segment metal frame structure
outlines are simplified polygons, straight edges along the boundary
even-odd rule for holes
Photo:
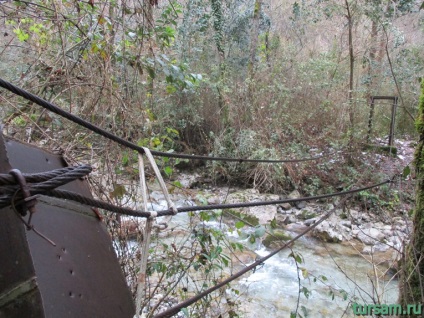
[[[392,147],[394,142],[394,138],[395,120],[398,100],[398,96],[371,96],[370,101],[370,113],[368,125],[367,142],[369,142],[372,131],[372,124],[374,115],[375,105],[375,100],[391,100],[393,101],[391,114],[391,119],[389,137],[388,146]]]
[[[127,286],[109,236],[103,223],[91,208],[80,204],[47,196],[39,196],[37,200],[31,223],[37,231],[53,242],[55,246],[38,235],[32,230],[28,230],[15,209],[11,207],[0,209],[0,318],[29,317],[39,318],[52,317],[133,317],[135,312],[132,296]],[[61,156],[49,153],[33,146],[6,139],[0,133],[0,173],[8,173],[12,169],[18,169],[24,173],[35,173],[48,171],[66,166]],[[92,197],[88,185],[85,180],[75,180],[59,188]],[[28,221],[28,215],[23,219]]]

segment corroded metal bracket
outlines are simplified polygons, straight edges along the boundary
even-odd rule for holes
[[[394,96],[371,96],[370,101],[370,112],[368,125],[367,142],[369,142],[372,131],[372,126],[374,114],[375,104],[375,100],[389,100],[393,101],[392,106],[391,115],[391,119],[389,135],[388,146],[392,147],[394,143],[394,138],[395,122],[397,106],[398,101],[398,97]]]
[[[32,231],[27,231],[20,215],[10,207],[0,209],[0,318],[44,317],[133,317],[135,311],[131,294],[126,284],[108,234],[102,222],[91,208],[75,203],[39,195],[31,223],[35,229],[53,241],[57,246],[50,244]],[[24,173],[31,173],[47,171],[66,166],[61,156],[49,153],[36,147],[9,140],[0,135],[0,173],[7,173],[12,169],[18,169]],[[83,180],[76,180],[59,188],[91,197],[87,183]]]

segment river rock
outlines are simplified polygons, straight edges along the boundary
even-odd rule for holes
[[[178,181],[181,185],[183,187],[189,189],[187,188],[192,188],[196,186],[199,182],[200,176],[198,173],[191,174],[179,173],[176,181]]]
[[[312,209],[305,208],[300,211],[296,212],[296,216],[300,219],[303,220],[307,220],[313,218],[317,216],[317,213]]]
[[[297,217],[296,219],[295,215],[287,215],[284,221],[284,224],[287,224],[285,225],[297,222]]]
[[[152,200],[157,201],[164,200],[164,194],[160,191],[152,191],[149,196]]]
[[[338,243],[342,241],[343,237],[339,232],[337,232],[329,222],[325,220],[320,224],[313,230],[313,235],[317,238],[323,241],[333,243]]]
[[[399,217],[399,216],[397,217],[393,217],[392,220],[393,224],[398,225],[404,225],[405,223],[405,221],[401,218],[403,217]]]
[[[352,224],[351,221],[347,220],[342,220],[341,222],[340,220],[340,225],[344,226],[345,227],[350,229],[352,228]]]
[[[221,198],[218,196],[211,196],[207,198],[207,203],[210,205],[220,204],[221,202]]]
[[[314,224],[318,219],[319,218],[312,218],[308,219],[303,222],[306,226],[310,226]]]
[[[369,245],[373,245],[383,240],[385,236],[384,235],[380,230],[373,228],[365,228],[367,229],[362,229],[358,231],[357,237],[359,240],[365,244]]]
[[[300,193],[298,192],[300,191],[295,190],[293,191],[288,195],[288,199],[297,199],[301,197]]]
[[[282,210],[287,211],[291,209],[293,207],[289,204],[291,203],[283,203],[278,206],[282,209]]]
[[[360,212],[356,211],[358,210],[351,209],[348,211],[348,215],[349,215],[352,222],[356,223],[360,218]]]
[[[390,248],[391,247],[387,244],[383,243],[378,243],[372,246],[365,246],[362,251],[363,254],[368,254],[370,255],[374,253],[379,253],[388,251]]]
[[[403,240],[400,236],[396,235],[394,236],[392,236],[387,239],[387,244],[393,247],[394,249],[399,250],[401,251],[403,248]]]
[[[299,202],[295,202],[295,204],[296,208],[301,209],[305,208],[306,206],[306,201],[297,201]]]
[[[227,200],[228,203],[257,202],[260,201],[270,201],[279,199],[279,195],[265,194],[261,194],[255,189],[248,189],[244,190],[235,192],[228,195]],[[246,215],[252,216],[258,219],[259,224],[263,225],[268,224],[276,217],[277,213],[277,206],[273,205],[265,206],[252,207],[244,208],[240,209],[241,213],[248,214]]]

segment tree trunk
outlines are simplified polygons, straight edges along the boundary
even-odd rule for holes
[[[148,40],[149,46],[148,51],[148,55],[150,59],[154,60],[153,39],[153,35],[155,24],[153,13],[153,7],[155,3],[154,1],[148,1],[144,0],[144,7],[143,11],[145,24],[148,35]],[[148,76],[148,85],[149,107],[152,112],[154,112],[154,80],[155,76]],[[156,70],[155,66],[154,67],[153,74],[155,74]]]
[[[413,231],[411,241],[406,249],[404,262],[402,266],[400,285],[400,303],[404,306],[408,304],[424,304],[424,225],[424,79],[421,82],[421,96],[419,102],[419,113],[416,122],[416,126],[420,139],[416,149],[414,162],[416,170],[417,187],[416,190],[416,206],[413,223]]]
[[[377,22],[375,18],[372,19],[371,33],[369,54],[367,70],[367,74],[369,78],[366,87],[366,99],[370,104],[370,111],[368,127],[367,140],[368,144],[370,142],[374,112],[375,105],[373,100],[371,99],[374,94],[374,79],[376,74],[375,69],[375,62],[377,50],[378,35],[378,31]]]
[[[249,124],[252,120],[253,112],[253,92],[255,85],[254,81],[255,69],[255,62],[258,43],[259,37],[260,19],[260,15],[262,8],[262,0],[255,0],[252,22],[251,33],[251,41],[249,58],[248,71],[248,76],[249,80],[248,87],[248,101],[246,104],[245,115],[245,119]]]
[[[348,92],[349,110],[349,116],[350,130],[351,130],[350,134],[352,137],[354,126],[354,108],[353,97],[354,75],[354,62],[353,39],[353,18],[349,2],[345,0],[345,2],[347,13],[346,17],[348,21],[348,32],[349,54],[349,63],[350,61],[349,70],[349,88]]]
[[[212,14],[214,18],[213,25],[215,32],[214,36],[215,42],[219,57],[219,76],[218,81],[216,87],[218,95],[218,108],[221,114],[222,122],[223,127],[231,126],[230,113],[229,107],[225,100],[220,87],[223,83],[225,79],[225,54],[223,46],[223,24],[224,22],[222,8],[222,0],[211,0]]]

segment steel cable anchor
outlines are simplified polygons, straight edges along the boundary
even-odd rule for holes
[[[13,169],[8,172],[15,178],[15,179],[18,184],[20,188],[18,191],[20,190],[21,191],[23,196],[23,200],[21,204],[19,205],[17,209],[20,215],[22,216],[26,216],[28,210],[30,212],[29,223],[28,221],[29,225],[32,217],[32,216],[35,212],[35,206],[37,202],[36,197],[32,196],[31,197],[30,188],[27,183],[25,178],[22,173],[19,169]]]
[[[52,245],[56,247],[56,244],[42,233],[35,229],[34,225],[31,224],[32,217],[35,212],[35,206],[37,203],[37,199],[38,195],[31,196],[30,189],[27,183],[25,178],[22,173],[19,169],[12,169],[9,173],[14,177],[20,187],[15,193],[12,199],[12,207],[19,215],[21,220],[25,225],[28,231],[32,231]],[[23,200],[17,201],[18,207],[14,201],[20,190],[23,196]],[[27,213],[28,210],[30,213],[28,220],[29,221],[25,221],[24,217]]]

